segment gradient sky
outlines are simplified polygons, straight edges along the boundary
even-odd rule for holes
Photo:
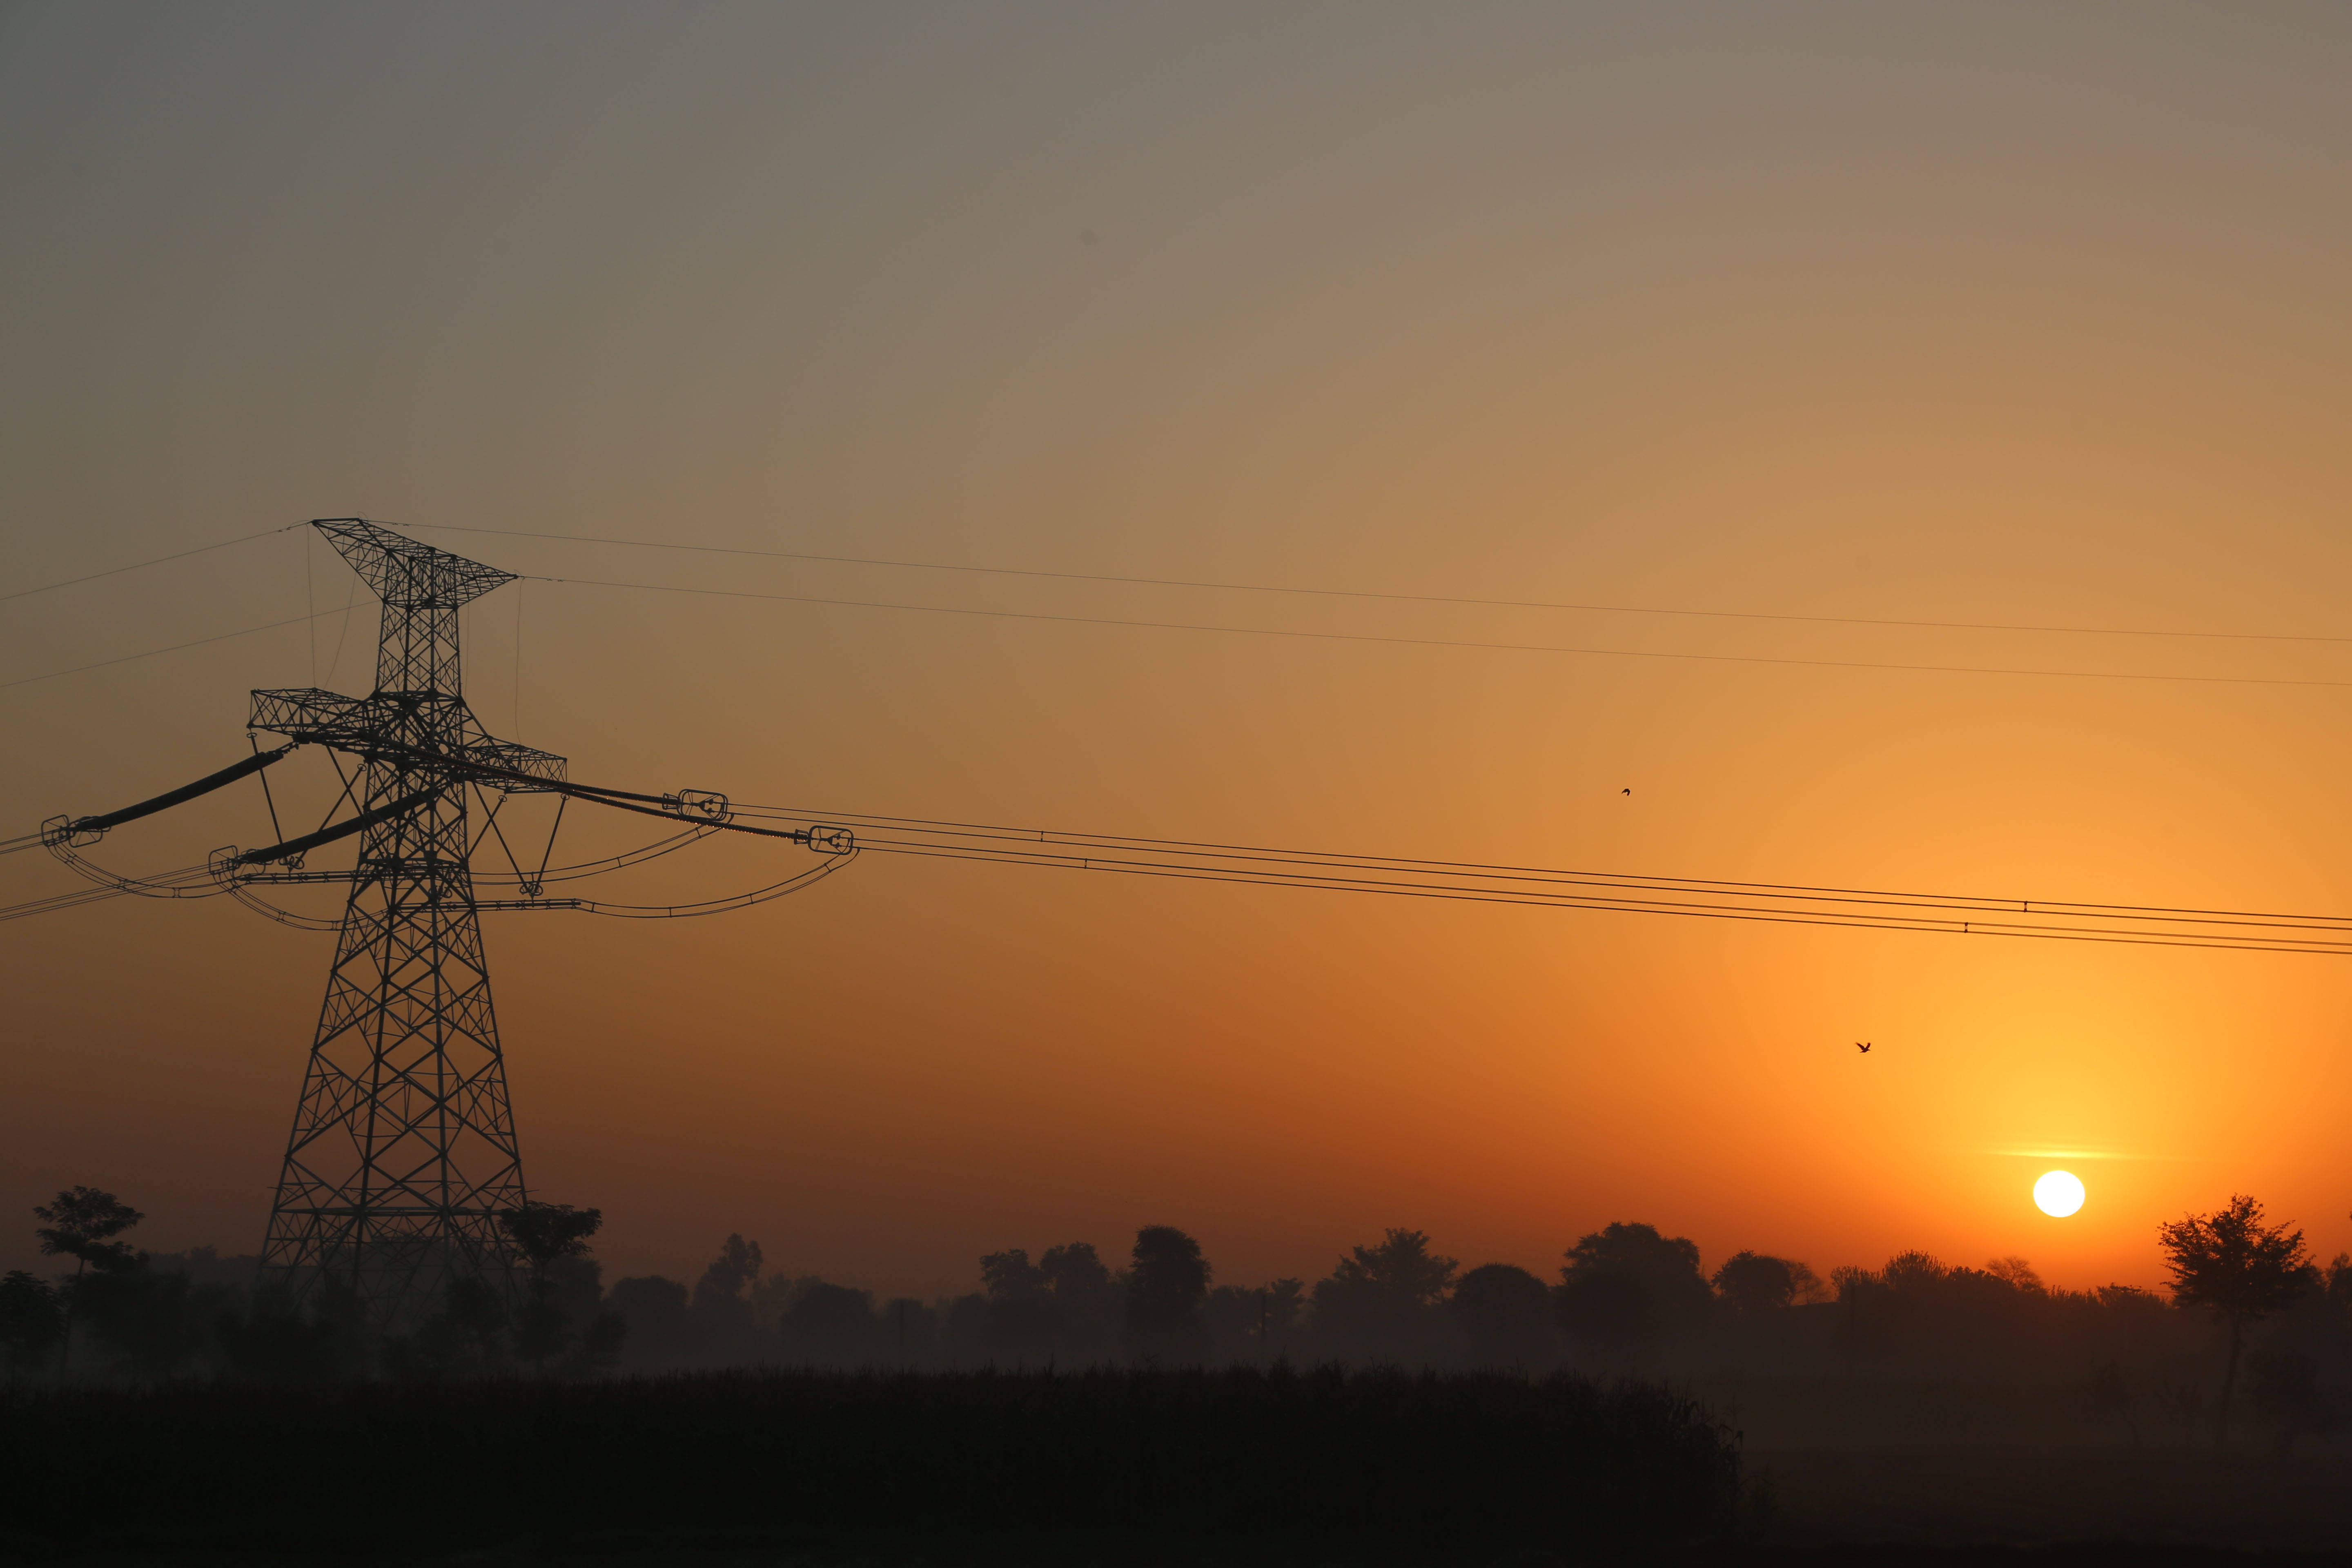
[[[2317,5],[1009,6],[104,5],[0,6],[0,593],[327,515],[1053,571],[1769,614],[2351,637],[2352,12]],[[1454,1257],[1550,1270],[1576,1236],[1616,1218],[1834,1267],[1918,1246],[1957,1263],[2022,1254],[2057,1283],[2157,1282],[2156,1223],[2251,1190],[2329,1253],[2352,1244],[2352,961],[1822,931],[1384,900],[870,857],[807,894],[703,922],[499,916],[488,932],[527,1169],[544,1195],[604,1208],[608,1268],[691,1273],[736,1229],[782,1268],[903,1291],[970,1288],[978,1252],[1186,1226],[1230,1281],[1319,1273],[1384,1225],[1423,1227]],[[1943,674],[1402,647],[736,600],[532,582],[475,606],[469,690],[492,730],[564,754],[582,780],[907,816],[1693,876],[2296,911],[2352,906],[2345,686]],[[148,1246],[257,1245],[324,977],[327,942],[221,905],[124,901],[0,927],[0,1216],[86,1181],[149,1210]],[[419,532],[515,572],[968,608],[1678,653],[2352,683],[2352,643],[2103,637],[1433,606],[967,575]],[[0,690],[0,832],[124,804],[235,760],[249,687],[366,684],[362,611]],[[343,606],[354,579],[299,531],[0,605],[0,682]],[[110,837],[108,864],[161,869],[268,833],[244,788]],[[722,845],[656,887],[719,893],[769,879],[782,852]],[[2038,1215],[2030,1183],[2063,1164],[2091,1190],[2074,1219]],[[37,854],[0,860],[0,902],[70,885]],[[320,763],[279,770],[315,811]],[[33,1261],[6,1219],[0,1266]]]

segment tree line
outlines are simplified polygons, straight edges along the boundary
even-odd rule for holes
[[[2084,1402],[2122,1420],[2226,1425],[2244,1383],[2263,1416],[2289,1436],[2341,1429],[2352,1406],[2352,1257],[2319,1266],[2294,1227],[2269,1224],[2252,1197],[2160,1226],[2157,1239],[2172,1279],[2165,1295],[2117,1284],[2081,1292],[2049,1289],[2022,1258],[1958,1267],[1907,1250],[1877,1268],[1839,1268],[1823,1279],[1802,1261],[1745,1249],[1705,1271],[1698,1245],[1643,1223],[1614,1222],[1566,1247],[1553,1280],[1501,1261],[1465,1268],[1421,1231],[1399,1227],[1348,1250],[1322,1279],[1221,1283],[1198,1240],[1173,1226],[1144,1226],[1120,1259],[1083,1240],[983,1254],[974,1290],[936,1299],[890,1298],[814,1276],[770,1270],[759,1242],[731,1234],[693,1283],[652,1274],[605,1281],[591,1248],[598,1211],[532,1203],[502,1216],[519,1268],[509,1289],[459,1279],[435,1311],[394,1333],[370,1332],[349,1298],[323,1280],[298,1310],[277,1287],[256,1287],[256,1259],[144,1254],[121,1238],[145,1217],[101,1189],[77,1186],[36,1210],[42,1249],[74,1265],[54,1279],[18,1270],[0,1279],[0,1356],[15,1378],[400,1375],[440,1377],[509,1373],[567,1376],[763,1365],[951,1369],[1294,1362],[1684,1374],[1729,1368],[1783,1376],[1867,1369],[2000,1367],[2082,1377]]]

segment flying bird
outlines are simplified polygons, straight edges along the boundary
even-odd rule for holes
[[[1625,787],[1621,792],[1623,795],[1630,796],[1631,793],[1630,787]]]
[[[1855,1042],[1857,1051],[1866,1055],[1872,1048],[1872,1042]]]

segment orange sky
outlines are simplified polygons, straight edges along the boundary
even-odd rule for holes
[[[324,515],[1091,573],[1612,605],[2346,637],[2352,18],[2294,7],[1284,8],[132,7],[72,4],[1,15],[0,592]],[[901,1291],[967,1288],[979,1251],[1185,1225],[1229,1279],[1316,1274],[1385,1225],[1424,1227],[1454,1257],[1535,1267],[1612,1218],[1836,1266],[1919,1246],[1956,1262],[2021,1253],[2059,1284],[2156,1280],[2155,1223],[2251,1190],[2329,1253],[2352,1245],[2347,961],[1944,939],[1375,900],[868,857],[818,889],[752,912],[691,923],[505,916],[489,931],[520,1124],[535,1187],[606,1210],[609,1264],[687,1273],[740,1229],[779,1267]],[[2273,910],[2346,908],[2344,688],[1909,673],[1308,641],[707,598],[532,582],[471,612],[472,697],[492,730],[570,756],[577,778],[871,812],[1664,874]],[[0,1215],[88,1181],[150,1210],[149,1246],[257,1244],[324,974],[326,943],[226,907],[122,902],[0,928]],[[2100,637],[1395,605],[766,562],[440,532],[425,539],[520,573],[1060,615],[1752,657],[2352,681],[2352,644]],[[0,816],[16,825],[121,805],[235,759],[249,687],[363,683],[366,613],[0,689]],[[299,531],[0,605],[0,681],[341,606],[351,576]],[[268,833],[243,789],[110,837],[109,864],[160,869]],[[731,891],[778,861],[727,845],[659,887]],[[2030,1183],[2062,1163],[2091,1189],[2075,1219],[2039,1216]],[[27,855],[0,861],[0,902],[59,889],[66,873]],[[32,1261],[10,1221],[0,1267]]]

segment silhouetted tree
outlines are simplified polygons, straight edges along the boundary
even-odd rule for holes
[[[2217,1424],[2217,1445],[2226,1441],[2229,1410],[2246,1327],[2319,1284],[2319,1273],[2307,1258],[2302,1233],[2284,1225],[2263,1226],[2262,1205],[2249,1195],[2234,1194],[2223,1210],[2159,1225],[2158,1234],[2177,1302],[2211,1309],[2229,1327],[2229,1355]]]
[[[1012,1248],[983,1256],[980,1260],[984,1291],[992,1301],[1003,1302],[1043,1296],[1049,1289],[1046,1276],[1030,1258],[1025,1248]]]
[[[1046,1272],[1032,1262],[1025,1248],[1013,1248],[982,1257],[981,1263],[986,1308],[986,1339],[992,1360],[998,1357],[1022,1363],[1048,1359],[1062,1318]]]
[[[1047,1248],[1039,1259],[1038,1271],[1066,1314],[1080,1315],[1097,1310],[1113,1291],[1114,1284],[1110,1269],[1101,1260],[1093,1243],[1073,1242]]]
[[[1512,1265],[1494,1263],[1469,1269],[1455,1284],[1448,1302],[1449,1315],[1475,1355],[1486,1364],[1526,1366],[1545,1360],[1550,1347],[1553,1314],[1548,1289],[1534,1274]]]
[[[1788,1309],[1797,1299],[1801,1286],[1799,1269],[1809,1279],[1812,1272],[1802,1264],[1768,1255],[1741,1250],[1720,1266],[1712,1278],[1713,1286],[1727,1305],[1745,1317],[1762,1317]]]
[[[1416,1230],[1389,1228],[1376,1247],[1355,1247],[1314,1289],[1312,1302],[1317,1325],[1323,1329],[1396,1346],[1425,1339],[1434,1328],[1458,1264],[1454,1259],[1431,1253],[1427,1235]]]
[[[1715,1296],[1699,1268],[1699,1248],[1686,1237],[1666,1237],[1648,1224],[1614,1222],[1584,1237],[1567,1252],[1557,1304],[1561,1321],[1573,1338],[1615,1360],[1643,1360],[1664,1333],[1702,1322],[1714,1307]]]
[[[1175,1226],[1150,1226],[1140,1228],[1131,1252],[1126,1302],[1127,1338],[1131,1352],[1150,1358],[1175,1361],[1196,1360],[1203,1347],[1204,1335],[1199,1314],[1213,1274],[1198,1242]]]
[[[2018,1290],[2036,1294],[2047,1294],[2047,1289],[2038,1273],[2025,1258],[2010,1256],[1990,1260],[1983,1268],[1984,1273],[2007,1284]]]
[[[1091,1243],[1074,1242],[1048,1248],[1038,1260],[1038,1270],[1045,1280],[1054,1302],[1057,1354],[1084,1361],[1106,1360],[1116,1349],[1119,1325],[1118,1310],[1120,1288]]]
[[[871,1352],[877,1326],[871,1292],[812,1279],[797,1289],[781,1321],[787,1350],[796,1358],[848,1362]]]
[[[572,1205],[530,1201],[499,1215],[499,1225],[522,1255],[528,1270],[527,1282],[534,1294],[545,1294],[550,1268],[562,1259],[584,1256],[591,1249],[591,1239],[602,1225],[600,1209],[576,1210]]]
[[[140,1224],[146,1215],[120,1202],[113,1194],[83,1184],[61,1191],[53,1204],[35,1206],[33,1213],[47,1224],[35,1229],[43,1255],[74,1257],[78,1262],[74,1277],[66,1289],[61,1358],[70,1360],[72,1334],[78,1311],[79,1287],[89,1267],[116,1270],[130,1268],[139,1255],[127,1244],[109,1239]]]
[[[731,1233],[722,1247],[719,1256],[709,1264],[694,1288],[691,1304],[690,1328],[707,1353],[723,1357],[732,1355],[741,1347],[751,1326],[751,1290],[758,1282],[764,1258],[758,1243]]]
[[[528,1364],[540,1368],[577,1339],[584,1365],[607,1364],[617,1352],[627,1325],[616,1315],[594,1313],[595,1299],[590,1295],[583,1313],[574,1298],[571,1311],[560,1296],[570,1266],[583,1262],[603,1219],[599,1209],[578,1210],[568,1205],[531,1202],[499,1214],[499,1224],[525,1258],[527,1295],[515,1321],[515,1352]],[[574,1329],[575,1312],[585,1333]]]
[[[1901,1293],[1921,1294],[1943,1280],[1949,1272],[1948,1267],[1927,1252],[1915,1249],[1899,1253],[1890,1258],[1879,1275],[1880,1281],[1890,1289]]]
[[[0,1279],[0,1351],[12,1373],[24,1373],[37,1366],[63,1335],[64,1309],[56,1288],[29,1272],[14,1269]]]

